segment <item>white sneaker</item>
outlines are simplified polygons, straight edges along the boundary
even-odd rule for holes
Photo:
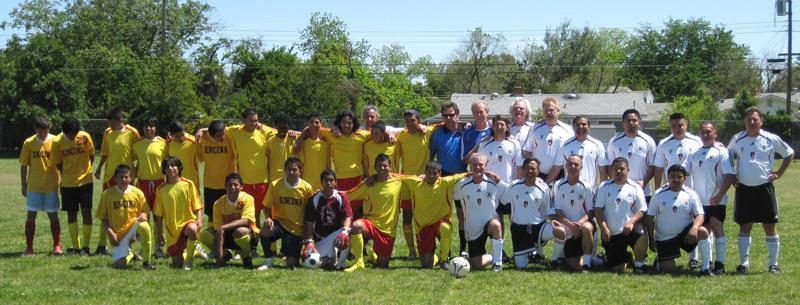
[[[263,271],[267,270],[272,267],[266,262],[263,262],[265,263],[261,263],[263,264],[256,269],[259,271]]]
[[[239,253],[235,253],[237,254],[233,255],[232,259],[235,260],[241,260],[241,257]]]
[[[190,261],[184,263],[183,268],[185,271],[189,271],[192,270],[193,267],[193,263]]]
[[[202,246],[198,243],[195,247],[195,251],[194,255],[195,257],[199,257],[205,260],[208,260],[209,257],[208,256],[205,252]]]

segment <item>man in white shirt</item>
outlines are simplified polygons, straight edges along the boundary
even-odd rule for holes
[[[594,205],[593,201],[594,195],[592,185],[581,177],[583,162],[581,155],[574,154],[567,157],[566,164],[566,177],[557,181],[554,186],[553,204],[556,216],[552,222],[553,226],[553,234],[557,240],[564,240],[563,252],[567,265],[574,270],[581,269],[584,273],[589,272],[591,266],[595,227],[592,220],[594,215],[593,209]]]
[[[530,130],[534,124],[529,121],[530,115],[530,103],[528,100],[521,97],[516,97],[509,109],[509,114],[511,118],[511,136],[521,143],[524,143],[528,136]]]
[[[642,188],[646,199],[650,198],[650,189],[648,184],[653,175],[654,170],[652,166],[655,158],[656,146],[654,139],[640,130],[640,113],[635,109],[628,109],[622,114],[624,132],[618,134],[609,141],[606,151],[606,159],[609,163],[619,157],[625,158],[629,164],[629,172],[628,177]],[[613,177],[614,173],[609,170],[608,175]]]
[[[559,101],[553,97],[548,97],[543,100],[542,107],[544,118],[536,123],[530,130],[527,138],[523,144],[523,155],[527,158],[533,157],[540,160],[540,178],[546,179],[558,155],[560,148],[565,141],[574,135],[572,129],[569,125],[558,120],[558,116],[560,112]],[[555,179],[559,179],[563,176],[563,172],[560,172]]]
[[[556,159],[554,166],[551,170],[546,181],[554,180],[565,164],[568,157],[575,154],[580,155],[583,161],[580,177],[587,182],[590,187],[594,189],[598,184],[607,179],[606,167],[608,163],[606,159],[606,155],[605,148],[602,142],[589,135],[590,126],[590,122],[588,118],[583,116],[576,116],[573,120],[572,125],[575,136],[566,140],[562,146],[559,153],[560,157]]]

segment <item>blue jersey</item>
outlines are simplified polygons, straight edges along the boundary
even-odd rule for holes
[[[491,126],[487,126],[487,128],[479,130],[477,129],[476,125],[472,125],[472,126],[464,131],[462,136],[461,143],[461,151],[460,156],[463,161],[466,156],[481,140],[487,136],[491,136],[492,134]],[[465,164],[469,160],[464,160]]]
[[[431,137],[430,146],[430,150],[431,160],[435,160],[441,164],[443,173],[452,174],[465,172],[466,168],[466,164],[461,159],[461,150],[462,132],[460,131],[451,132],[445,127],[441,127],[434,131]]]

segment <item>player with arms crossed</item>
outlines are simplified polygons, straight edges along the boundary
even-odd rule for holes
[[[306,204],[304,213],[306,248],[311,244],[321,255],[321,267],[328,270],[333,269],[342,270],[345,266],[347,257],[350,251],[349,244],[349,234],[351,230],[352,214],[349,200],[346,193],[336,190],[336,175],[334,171],[327,169],[320,174],[322,189],[311,196]]]

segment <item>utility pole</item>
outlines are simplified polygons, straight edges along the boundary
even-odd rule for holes
[[[161,59],[161,71],[160,75],[161,81],[161,88],[162,98],[165,103],[166,101],[167,94],[166,85],[166,68],[165,66],[167,33],[166,28],[167,2],[167,0],[162,0],[161,28],[161,47],[160,51]]]
[[[787,75],[786,110],[787,114],[791,115],[791,107],[792,85],[792,1],[788,0],[788,41],[787,70],[788,74]]]

